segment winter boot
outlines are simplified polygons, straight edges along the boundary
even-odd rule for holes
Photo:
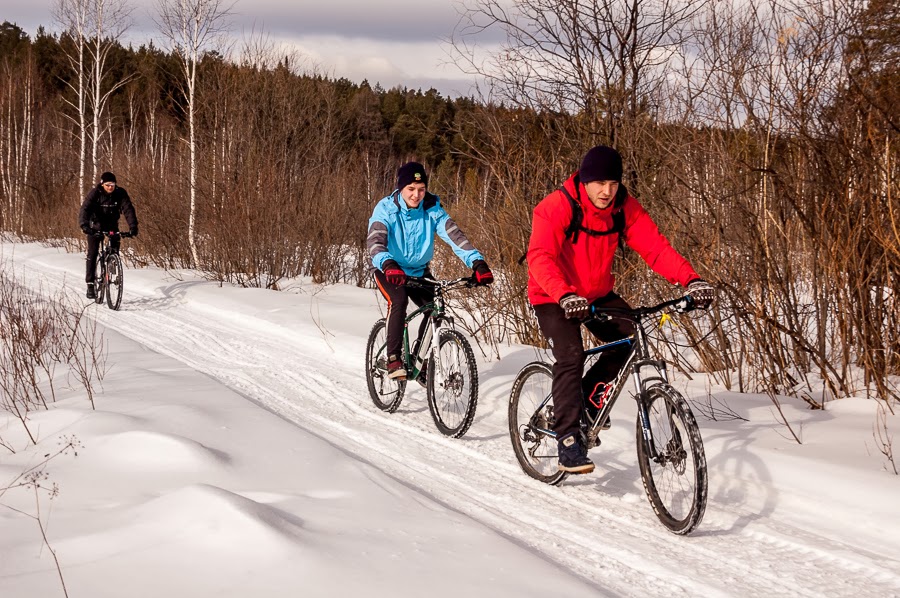
[[[562,436],[558,440],[558,444],[559,470],[576,474],[584,474],[592,472],[595,467],[593,463],[587,456],[586,451],[578,433],[574,432]]]
[[[387,367],[388,374],[388,378],[399,381],[403,381],[406,380],[407,374],[402,361],[400,360],[399,356],[393,355],[389,355]]]
[[[87,283],[86,296],[89,299],[96,299],[96,296],[95,287],[94,283]]]

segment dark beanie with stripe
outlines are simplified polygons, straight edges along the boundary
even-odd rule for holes
[[[402,189],[413,183],[424,183],[427,189],[428,181],[428,177],[422,164],[415,162],[408,162],[399,168],[397,174],[397,189]]]

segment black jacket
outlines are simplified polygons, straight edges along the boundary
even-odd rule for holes
[[[119,231],[118,222],[120,214],[124,216],[132,234],[137,234],[138,222],[133,204],[126,190],[117,186],[112,193],[107,194],[99,184],[87,194],[80,209],[79,218],[79,226],[86,235],[94,231]]]

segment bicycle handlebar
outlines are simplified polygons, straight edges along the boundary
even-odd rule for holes
[[[438,280],[425,277],[407,276],[406,286],[419,287],[431,286],[432,287],[438,287],[442,289],[446,289],[458,286],[464,286],[468,288],[478,286],[473,276],[463,277],[451,280]]]
[[[130,232],[110,231],[107,232],[103,231],[96,231],[92,232],[93,236],[101,237],[105,237],[114,238],[112,237],[129,238],[133,236]]]
[[[693,297],[689,295],[685,295],[681,297],[663,302],[651,307],[640,307],[631,309],[613,308],[598,308],[592,305],[591,310],[592,317],[603,320],[608,320],[614,317],[620,317],[630,319],[636,321],[648,316],[660,312],[672,306],[677,313],[684,313],[697,309]]]

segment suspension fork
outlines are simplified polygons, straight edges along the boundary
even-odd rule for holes
[[[659,453],[656,448],[654,437],[649,415],[649,395],[648,390],[652,385],[660,383],[668,383],[667,367],[664,361],[650,359],[646,336],[642,321],[637,323],[636,330],[636,344],[635,349],[636,355],[632,365],[632,376],[635,387],[636,397],[642,432],[642,437],[648,457],[653,460],[658,459]],[[642,367],[652,367],[657,374],[646,379],[641,376]]]

